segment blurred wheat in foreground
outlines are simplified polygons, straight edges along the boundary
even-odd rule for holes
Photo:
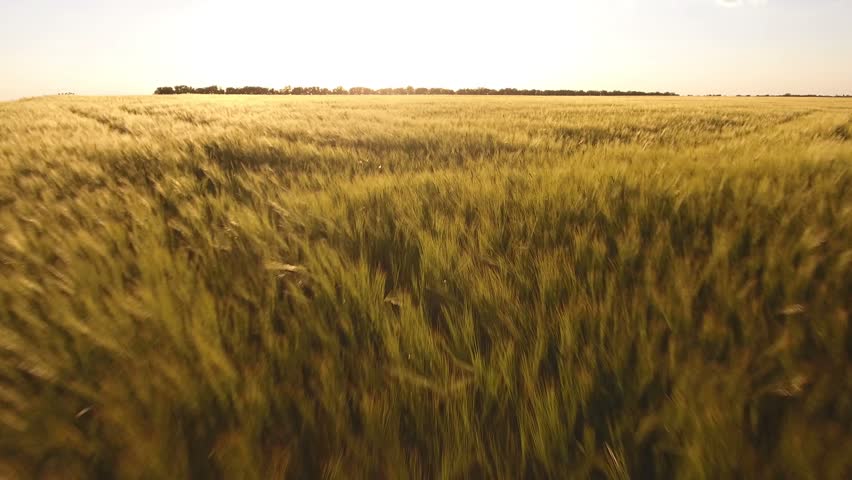
[[[184,96],[103,98],[59,97],[0,103],[0,478],[377,478],[795,478],[836,479],[852,477],[852,99],[696,99],[372,97],[349,98]]]

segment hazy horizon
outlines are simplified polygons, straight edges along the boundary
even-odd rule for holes
[[[672,91],[681,94],[852,94],[852,30],[846,25],[852,16],[852,2],[841,0],[617,0],[557,2],[538,0],[526,2],[439,2],[397,4],[383,0],[368,0],[354,4],[334,0],[292,5],[263,0],[249,0],[235,4],[226,1],[152,0],[143,5],[102,0],[37,0],[0,5],[0,100],[68,92],[84,95],[149,94],[160,85],[286,86],[354,87],[530,88],[547,89]]]

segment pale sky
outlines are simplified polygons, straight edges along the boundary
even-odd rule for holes
[[[195,86],[338,86],[398,87],[402,86],[570,89],[623,89],[673,91],[683,94],[794,93],[852,94],[852,0],[456,0],[404,1],[382,0],[241,1],[151,0],[0,0],[0,100],[70,91],[80,94],[150,94],[158,86],[184,84]]]

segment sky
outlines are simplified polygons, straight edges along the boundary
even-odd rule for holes
[[[852,94],[852,0],[441,0],[419,1],[391,0],[232,1],[216,0],[0,0],[0,100],[68,92],[93,95],[150,94],[158,86],[184,84],[194,86],[335,86],[463,88],[467,87],[671,91],[683,94],[781,94],[785,93]]]

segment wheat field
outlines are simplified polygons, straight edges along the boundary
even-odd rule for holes
[[[47,97],[0,103],[0,478],[367,478],[374,479],[467,478],[850,478],[852,467],[852,99],[429,97],[187,97]]]

